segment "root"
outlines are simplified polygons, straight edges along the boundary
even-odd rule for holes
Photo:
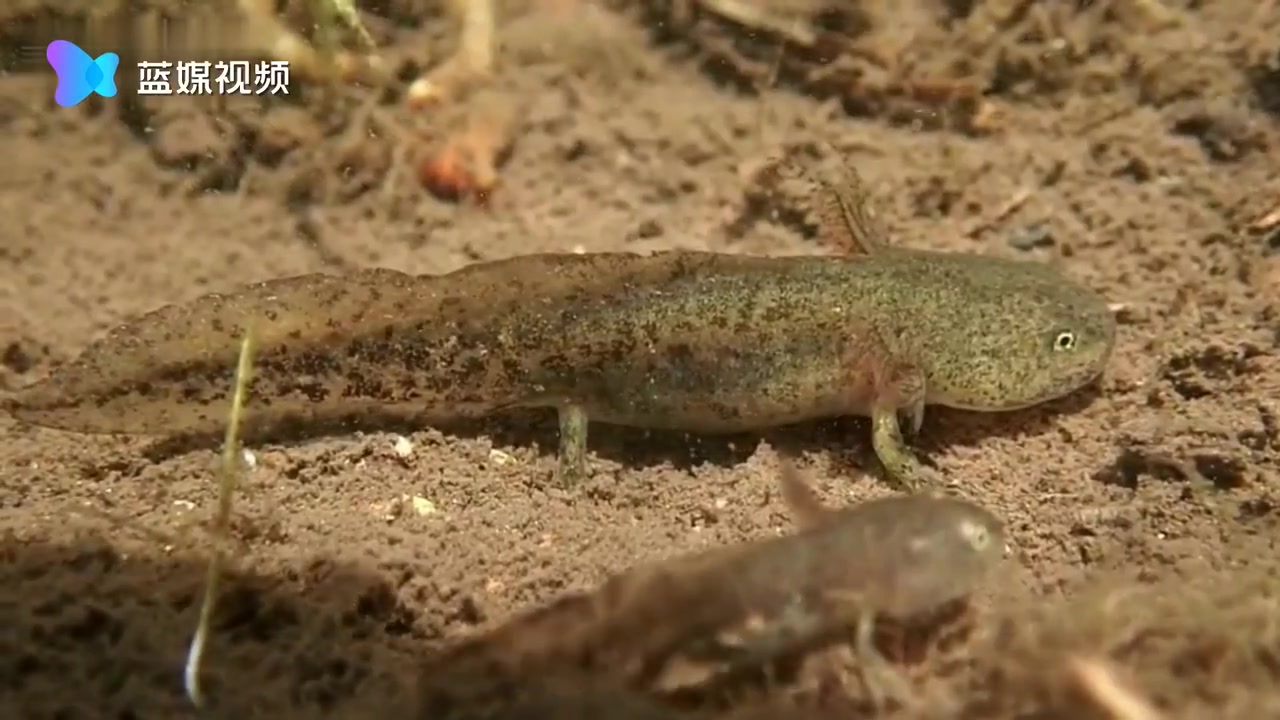
[[[358,16],[353,0],[309,0],[310,9],[322,46],[319,50],[309,41],[286,25],[275,13],[273,0],[236,0],[245,18],[252,47],[274,59],[288,62],[295,77],[319,83],[365,81],[378,85],[385,84],[390,78],[390,71],[375,53],[376,44]],[[363,49],[361,54],[336,47],[339,25],[354,33]]]
[[[446,60],[411,83],[406,94],[406,100],[411,107],[421,107],[457,99],[490,78],[493,71],[495,49],[495,21],[493,0],[449,0],[449,12],[461,22],[459,48]]]

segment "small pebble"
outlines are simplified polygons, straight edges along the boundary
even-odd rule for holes
[[[1052,246],[1056,242],[1051,230],[1046,223],[1040,222],[1022,228],[1012,233],[1009,237],[1008,243],[1015,249],[1025,251]]]
[[[414,452],[414,444],[404,436],[396,435],[393,445],[393,450],[397,456],[403,459],[412,456]]]

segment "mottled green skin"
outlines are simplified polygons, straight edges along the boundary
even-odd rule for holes
[[[712,433],[740,431],[844,414],[869,415],[904,367],[919,368],[927,402],[978,410],[1003,410],[1038,403],[1074,390],[1099,375],[1113,347],[1113,316],[1098,296],[1041,265],[986,257],[883,248],[871,255],[764,257],[689,252],[534,255],[475,265],[441,276],[412,276],[388,270],[365,270],[346,276],[311,275],[270,281],[227,295],[213,295],[162,308],[118,328],[48,379],[22,392],[10,406],[17,417],[38,424],[81,432],[164,434],[222,430],[239,344],[246,322],[253,320],[259,349],[246,412],[247,427],[392,414],[429,423],[479,416],[510,407],[559,407],[563,417]],[[1056,350],[1053,339],[1067,329],[1079,339],[1071,351]]]

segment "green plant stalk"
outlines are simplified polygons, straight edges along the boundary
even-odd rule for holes
[[[184,686],[191,702],[199,708],[204,702],[199,680],[199,673],[216,600],[224,559],[223,546],[228,534],[234,494],[238,483],[241,460],[239,453],[239,435],[244,398],[250,379],[254,346],[251,328],[246,330],[241,346],[234,383],[234,388],[219,473],[219,500],[214,522],[215,545],[207,568],[205,588],[197,625],[189,650],[184,672]]]

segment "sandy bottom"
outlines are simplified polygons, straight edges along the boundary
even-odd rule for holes
[[[862,169],[900,245],[1043,259],[1106,294],[1121,318],[1119,346],[1098,392],[1004,417],[931,411],[917,449],[965,494],[1007,520],[1012,553],[975,604],[975,633],[904,667],[919,702],[890,717],[1150,718],[1122,705],[1135,697],[1175,719],[1280,717],[1280,126],[1280,6],[1272,2],[1115,0],[1090,4],[922,1],[866,4],[866,16],[823,18],[855,48],[825,68],[790,52],[777,88],[759,95],[742,89],[778,50],[768,35],[755,44],[710,18],[657,33],[655,15],[558,1],[502,14],[498,75],[478,96],[419,111],[354,88],[327,99],[296,84],[294,102],[150,97],[121,113],[122,98],[58,109],[46,68],[0,75],[0,392],[33,382],[123,318],[169,303],[279,275],[380,266],[424,274],[526,252],[676,248],[775,254],[824,252],[795,198],[761,199],[752,173],[783,149],[830,159],[834,149]],[[237,502],[237,561],[219,611],[205,674],[215,717],[372,717],[404,712],[415,667],[439,648],[638,562],[790,531],[770,445],[800,444],[803,466],[828,503],[847,504],[888,491],[855,471],[868,426],[853,419],[759,437],[664,439],[622,429],[596,433],[590,482],[574,493],[554,486],[551,434],[504,430],[461,436],[423,428],[404,436],[369,431],[253,448],[257,461]],[[180,673],[197,612],[209,542],[200,529],[214,506],[215,450],[168,451],[153,439],[83,436],[23,426],[0,416],[0,716],[42,718],[167,718],[189,716]],[[419,164],[470,124],[479,136],[508,112],[515,142],[487,205],[441,199],[422,188]],[[745,694],[719,716],[773,717],[823,706],[832,718],[868,714],[865,695],[837,647],[793,678]],[[372,4],[367,20],[393,62],[427,67],[444,59],[454,37],[437,11],[407,1]],[[10,33],[4,42],[44,45]]]

